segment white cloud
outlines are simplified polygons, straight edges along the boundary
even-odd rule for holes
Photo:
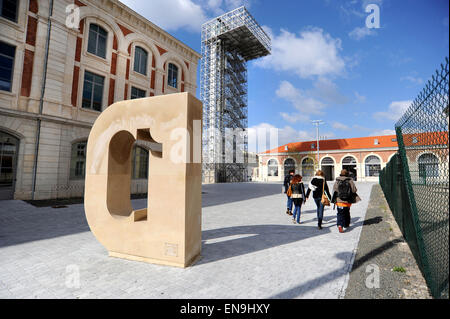
[[[366,7],[370,4],[375,4],[379,6],[382,6],[383,2],[383,0],[362,0],[361,4],[363,9],[365,10]]]
[[[180,28],[185,28],[190,31],[201,31],[201,25],[208,20],[207,16],[202,7],[191,0],[153,0],[149,1],[129,0],[122,0],[120,1],[126,5],[163,29],[170,31],[176,30]]]
[[[276,96],[289,102],[294,108],[297,111],[293,113],[280,112],[280,114],[284,120],[290,123],[303,122],[308,122],[311,115],[323,115],[323,109],[328,105],[325,103],[340,104],[344,104],[348,102],[348,98],[338,92],[337,86],[330,80],[320,77],[314,84],[314,88],[311,90],[301,90],[295,87],[288,81],[282,81],[279,87],[276,91]]]
[[[336,84],[328,79],[323,77],[319,77],[319,79],[314,83],[314,87],[313,94],[314,96],[322,99],[327,102],[334,104],[345,104],[349,101],[347,97],[343,95],[339,92]]]
[[[423,79],[419,77],[409,76],[405,76],[400,78],[401,81],[407,81],[413,83],[411,84],[415,84],[420,85],[424,83],[424,81]]]
[[[284,120],[290,123],[303,122],[308,122],[310,119],[309,115],[305,115],[300,113],[292,113],[280,112],[280,114]]]
[[[333,128],[338,130],[349,131],[351,128],[348,126],[342,123],[338,122],[333,122],[332,126]]]
[[[395,101],[390,104],[388,110],[385,112],[378,112],[374,114],[374,118],[381,121],[389,120],[393,121],[397,121],[405,112],[412,103],[411,99],[404,101]]]
[[[386,129],[384,130],[376,131],[371,134],[370,136],[375,136],[392,135],[396,135],[395,130],[390,129]]]
[[[376,32],[372,29],[370,29],[364,26],[365,27],[357,27],[355,28],[348,34],[351,39],[358,40],[358,41],[368,36],[376,35]]]
[[[281,146],[285,144],[303,141],[312,141],[316,139],[315,130],[308,131],[302,130],[298,130],[290,126],[285,126],[282,128],[278,128],[268,123],[260,123],[260,124],[253,126],[249,128],[249,143],[248,148],[249,152],[261,152]],[[256,148],[255,141],[258,144],[259,141],[256,141],[254,133],[259,129],[265,129],[267,133],[266,138],[266,146],[263,150]],[[271,129],[275,129],[277,131],[278,143],[274,143],[277,145],[270,145],[270,138],[269,134]],[[326,138],[331,138],[335,135],[331,132],[327,132],[327,133],[320,134],[328,137]]]
[[[192,32],[200,32],[202,24],[216,16],[220,15],[228,11],[244,5],[249,8],[252,0],[164,0],[152,0],[148,1],[136,0],[119,0],[124,4],[140,14],[163,29],[169,31],[173,31],[182,28]]]
[[[271,35],[272,41],[272,54],[256,61],[255,65],[277,71],[286,71],[297,74],[300,78],[307,78],[313,76],[336,75],[340,75],[344,72],[345,66],[345,61],[340,55],[341,48],[341,39],[335,39],[321,29],[317,28],[312,28],[302,31],[297,35],[286,30],[282,29],[279,35],[275,35],[269,28],[265,27],[265,30]]]
[[[322,110],[325,106],[325,104],[315,98],[310,96],[308,92],[301,91],[293,86],[290,82],[286,81],[282,81],[279,87],[276,91],[276,95],[281,98],[289,102],[295,108],[297,112],[289,114],[281,111],[280,115],[288,122],[293,123],[300,121],[304,122],[309,121],[311,114],[323,114]]]
[[[366,96],[361,95],[357,92],[354,92],[355,96],[355,102],[358,103],[365,103],[366,101]]]

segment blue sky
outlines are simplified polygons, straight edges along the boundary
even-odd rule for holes
[[[449,0],[442,0],[283,0],[121,0],[127,5],[197,51],[201,51],[201,24],[209,19],[235,8],[244,5],[272,37],[272,56],[248,62],[249,97],[249,127],[279,128],[279,144],[315,139],[316,131],[310,120],[321,119],[326,123],[320,127],[320,135],[329,138],[341,138],[393,134],[394,124],[449,54]],[[365,11],[367,4],[377,4],[380,9],[380,29],[367,29],[365,22],[368,15]]]

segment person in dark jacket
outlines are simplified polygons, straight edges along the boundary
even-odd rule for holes
[[[357,193],[357,189],[353,180],[346,169],[342,169],[340,176],[336,178],[336,181],[333,187],[333,197],[331,201],[333,203],[337,206],[337,225],[340,233],[344,232],[343,228],[348,228],[350,224],[350,209],[351,205],[360,201],[361,200]],[[344,191],[348,188],[348,192]]]
[[[302,180],[302,176],[298,175],[295,175],[292,179],[291,181],[292,199],[294,206],[295,206],[293,214],[293,223],[296,224],[294,223],[300,224],[301,207],[302,205],[306,200],[305,192],[305,188],[303,183]]]
[[[324,209],[324,206],[321,201],[324,190],[326,195],[330,200],[331,197],[327,183],[323,171],[317,170],[314,178],[310,181],[306,195],[306,199],[308,199],[311,192],[312,191],[313,198],[316,204],[317,208],[318,228],[322,230],[322,225]]]
[[[285,187],[284,193],[286,194],[289,187],[292,179],[294,175],[295,171],[294,170],[290,170],[288,175],[285,176],[284,183],[284,189]],[[287,207],[286,214],[291,215],[293,215],[292,210],[293,205],[292,198],[288,196],[287,197]]]

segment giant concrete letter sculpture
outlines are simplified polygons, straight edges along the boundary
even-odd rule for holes
[[[201,245],[201,163],[195,163],[190,158],[194,156],[192,140],[201,139],[201,130],[196,132],[193,123],[202,119],[202,103],[187,92],[119,102],[108,107],[96,120],[89,135],[87,150],[85,190],[85,210],[88,223],[94,235],[107,249],[110,256],[173,266],[186,267],[196,260],[200,255]],[[146,209],[133,211],[130,200],[131,170],[131,156],[133,144],[137,139],[162,144],[162,152],[151,150],[149,158],[148,205]],[[181,141],[186,146],[187,161],[174,161],[171,157],[171,151],[175,146],[179,148],[180,140],[173,137],[172,131],[186,130],[186,138]]]

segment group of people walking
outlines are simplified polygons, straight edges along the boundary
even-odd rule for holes
[[[305,185],[303,184],[301,175],[296,175],[294,170],[289,171],[289,173],[285,178],[284,183],[284,187],[287,198],[287,207],[286,214],[293,216],[293,223],[300,224],[301,208],[311,194],[311,193],[317,208],[318,229],[322,229],[322,225],[325,206],[329,206],[333,203],[337,208],[337,226],[340,233],[343,233],[345,228],[350,227],[350,209],[351,205],[361,200],[357,194],[357,189],[353,180],[349,175],[348,171],[343,169],[333,186],[332,195],[330,192],[323,171],[317,170],[314,176],[308,185],[308,188],[305,192]]]

